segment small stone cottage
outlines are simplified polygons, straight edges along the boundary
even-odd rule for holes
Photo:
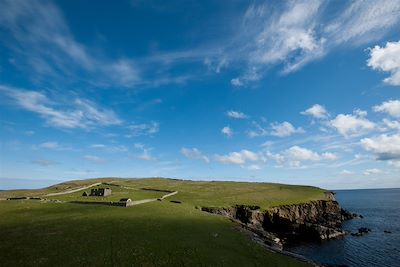
[[[121,199],[120,199],[119,203],[123,205],[124,206],[130,206],[132,204],[132,200],[128,198],[123,198]]]
[[[91,189],[90,197],[91,196],[99,196],[103,197],[111,195],[112,190],[109,188],[94,188],[96,189]]]

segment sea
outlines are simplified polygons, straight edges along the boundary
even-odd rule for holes
[[[400,189],[368,189],[364,190],[339,190],[335,191],[337,200],[343,208],[353,213],[361,214],[364,218],[360,219],[353,219],[343,223],[343,229],[352,233],[357,232],[359,227],[366,227],[371,229],[371,232],[363,236],[357,236],[347,235],[341,239],[311,243],[304,243],[289,247],[289,251],[302,255],[318,263],[330,266],[365,266],[400,267]],[[385,230],[392,233],[384,233]]]

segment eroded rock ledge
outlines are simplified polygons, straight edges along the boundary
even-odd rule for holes
[[[303,240],[320,240],[333,239],[347,234],[342,229],[342,222],[355,216],[341,208],[337,201],[333,200],[319,200],[307,203],[279,206],[264,210],[260,210],[260,207],[256,206],[237,205],[229,208],[207,207],[202,207],[201,210],[208,212],[225,216],[237,221],[244,227],[263,238],[268,245],[278,248],[282,248],[288,242]]]

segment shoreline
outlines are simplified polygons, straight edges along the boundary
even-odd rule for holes
[[[286,250],[282,248],[283,249],[276,248],[267,244],[266,245],[265,239],[264,239],[257,234],[251,230],[245,225],[239,221],[233,219],[229,219],[233,222],[238,223],[237,228],[237,230],[245,234],[254,242],[261,246],[265,249],[271,252],[276,253],[293,258],[302,262],[308,263],[316,267],[320,267],[325,266],[320,263],[315,262],[315,261],[300,254],[294,253]]]

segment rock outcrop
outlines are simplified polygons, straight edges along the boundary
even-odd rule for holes
[[[278,206],[262,211],[259,207],[255,206],[237,205],[233,207],[226,208],[206,207],[200,208],[204,211],[221,215],[228,217],[239,222],[246,228],[263,237],[265,241],[271,245],[282,248],[285,243],[298,240],[323,240],[336,238],[345,234],[341,227],[343,221],[354,217],[354,215],[342,209],[336,200],[319,200],[307,203],[299,204]]]

